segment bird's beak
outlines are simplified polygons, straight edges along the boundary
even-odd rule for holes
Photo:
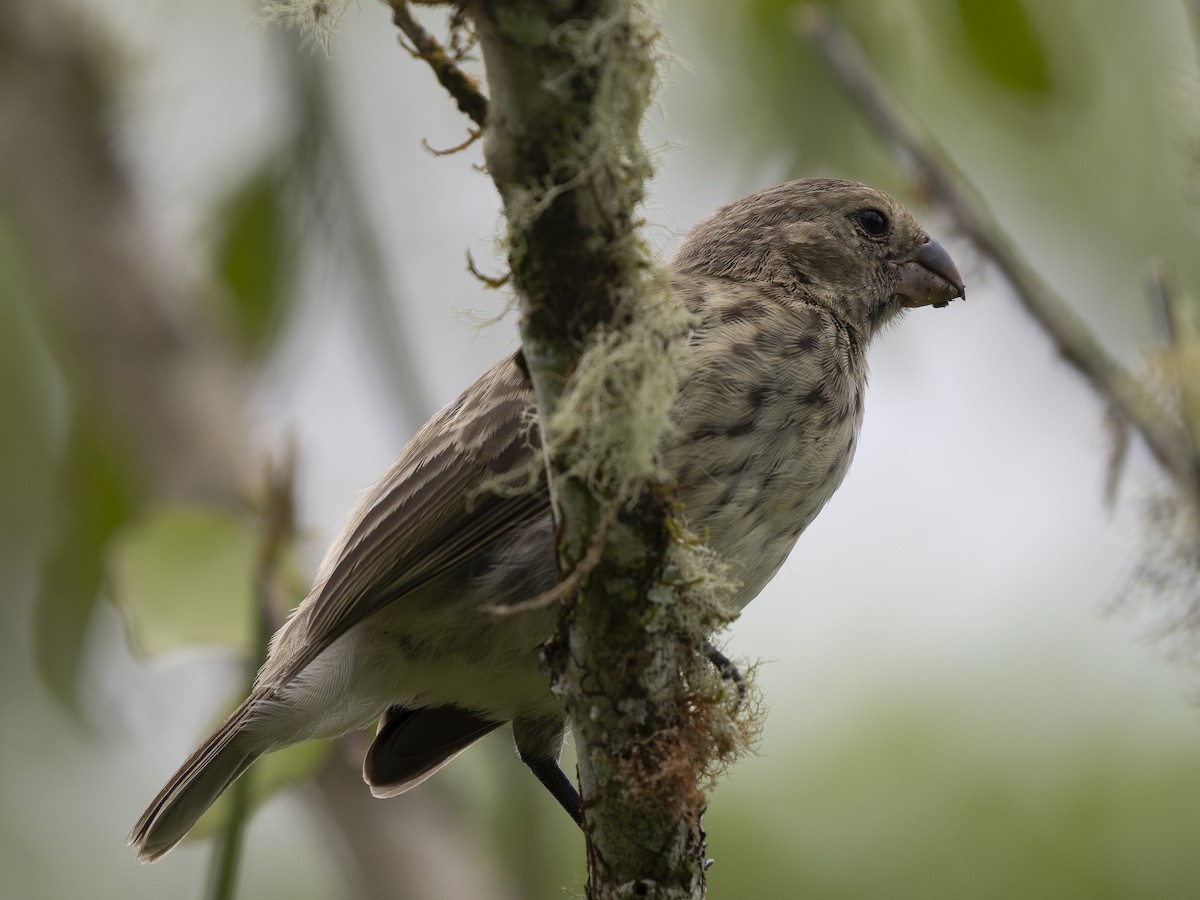
[[[921,241],[913,251],[895,262],[899,276],[894,295],[902,299],[904,307],[913,308],[930,305],[936,308],[945,307],[952,299],[965,298],[965,287],[953,260],[939,243],[924,233]]]

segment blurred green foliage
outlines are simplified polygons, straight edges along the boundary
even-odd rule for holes
[[[917,706],[911,699],[855,712],[855,727],[835,738],[803,746],[791,767],[779,756],[770,761],[771,775],[738,772],[715,794],[708,822],[716,863],[710,871],[711,898],[755,900],[786,896],[871,900],[890,898],[1009,900],[1118,900],[1192,897],[1200,880],[1200,856],[1193,852],[1200,770],[1188,745],[1147,742],[1144,736],[1087,729],[1020,734],[1028,723],[1014,721],[1005,744],[989,744],[984,735],[995,734],[995,724],[980,718],[989,708],[970,710],[965,695]],[[1064,741],[1052,752],[1046,751],[1047,735]],[[954,709],[937,707],[948,699]]]
[[[1035,94],[1049,93],[1053,88],[1048,61],[1040,40],[1021,0],[957,0],[957,8],[969,46],[981,69],[991,75],[999,83],[1013,89]]]
[[[269,159],[232,190],[214,216],[214,276],[224,290],[219,292],[233,327],[232,332],[246,352],[257,355],[266,349],[281,325],[294,284],[296,257],[293,241],[294,230],[289,227],[288,181],[280,172],[287,172],[286,159]]]
[[[41,286],[36,266],[31,263],[29,249],[4,205],[0,203],[0,383],[0,420],[6,435],[0,446],[0,544],[7,547],[23,535],[27,540],[43,526],[48,510],[45,499],[64,440],[66,423],[64,391],[51,353],[44,340],[38,315]]]
[[[819,58],[805,47],[798,37],[797,15],[802,6],[790,0],[749,0],[723,7],[709,6],[702,13],[715,23],[711,30],[725,36],[726,45],[735,47],[727,62],[731,85],[724,103],[724,112],[751,127],[755,146],[767,156],[782,151],[790,169],[811,174],[857,171],[856,177],[894,191],[899,182],[888,154],[871,136],[860,116],[846,107],[844,95]],[[854,3],[835,2],[822,5],[853,15]],[[745,102],[746,97],[755,97],[754,102]]]
[[[209,645],[221,647],[248,661],[261,659],[267,634],[263,633],[262,617],[281,619],[306,593],[300,570],[290,553],[285,551],[272,577],[287,593],[287,609],[263,610],[258,592],[261,545],[258,523],[246,516],[209,507],[166,506],[129,524],[107,544],[107,586],[128,627],[132,648],[149,657],[160,656],[191,647]],[[333,744],[327,741],[312,741],[267,754],[248,775],[247,808],[256,809],[276,792],[311,778],[327,757]],[[226,829],[234,802],[231,793],[226,793],[210,808],[190,834],[189,839],[210,837]],[[239,701],[247,686],[242,686],[233,700]]]
[[[857,37],[875,66],[901,82],[900,88],[926,71],[969,71],[985,89],[1014,92],[1018,103],[1034,108],[1048,101],[1072,102],[1077,80],[1060,76],[1084,67],[1079,41],[1070,35],[1073,10],[1065,5],[1049,10],[1039,6],[1036,20],[1022,0],[831,0],[813,4],[832,11]],[[759,96],[763,101],[732,106],[730,113],[750,120],[770,153],[786,147],[795,172],[827,171],[848,173],[900,192],[901,181],[893,157],[866,125],[802,34],[804,4],[789,0],[742,0],[722,8],[706,7],[704,16],[722,21],[723,33],[741,37],[744,42],[737,57],[742,67],[730,66],[739,91]],[[1059,39],[1048,47],[1041,36],[1044,27]],[[1000,112],[981,105],[977,112],[984,115]]]
[[[94,606],[103,593],[106,559],[111,539],[136,511],[140,489],[125,457],[95,410],[76,407],[66,454],[59,468],[55,495],[51,499],[54,531],[42,565],[42,580],[36,610],[34,634],[37,660],[44,679],[61,702],[73,707],[77,698],[83,653]]]
[[[37,570],[41,583],[34,615],[34,656],[43,680],[59,700],[69,706],[75,703],[81,660],[94,605],[100,595],[106,542],[135,507],[136,483],[106,421],[90,404],[86,385],[70,381],[74,372],[69,361],[63,365],[64,342],[49,311],[49,279],[38,267],[36,254],[19,227],[0,203],[0,386],[0,420],[7,436],[0,443],[0,536],[7,548],[37,540],[35,558],[21,561]]]
[[[214,644],[224,646],[245,657],[256,653],[257,599],[254,592],[259,539],[254,523],[239,515],[203,507],[164,507],[132,524],[111,542],[109,575],[112,594],[128,623],[132,644],[138,651],[151,657],[193,645]]]

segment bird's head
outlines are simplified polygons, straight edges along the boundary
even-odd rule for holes
[[[887,194],[861,183],[821,178],[804,178],[765,190],[726,206],[692,229],[672,261],[672,269],[683,274],[707,275],[747,283],[767,283],[783,287],[790,293],[828,307],[846,321],[872,333],[901,309],[925,306],[941,307],[965,294],[964,284],[950,256],[899,202]]]

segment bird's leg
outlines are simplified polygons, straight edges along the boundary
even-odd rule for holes
[[[579,827],[583,825],[581,796],[574,784],[561,768],[557,758],[536,753],[521,752],[521,741],[518,741],[518,750],[522,760]],[[746,691],[743,676],[734,664],[709,641],[705,640],[703,647],[706,656],[716,668],[722,679],[732,682],[737,693],[738,706],[745,700]]]
[[[742,674],[733,663],[708,640],[704,641],[704,651],[707,657],[717,670],[722,679],[733,682],[737,693],[737,704],[739,708],[746,696],[746,688]]]
[[[534,757],[521,754],[521,759],[576,823],[582,828],[583,822],[581,797],[575,786],[561,768],[557,759],[545,757]]]

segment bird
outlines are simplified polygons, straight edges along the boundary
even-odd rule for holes
[[[579,793],[558,763],[569,720],[538,660],[558,615],[548,606],[498,618],[485,610],[543,595],[556,584],[554,525],[545,475],[526,491],[493,489],[506,475],[538,468],[539,437],[528,421],[535,398],[519,351],[497,362],[418,431],[354,511],[317,572],[311,591],[272,639],[266,659],[246,700],[179,768],[148,806],[128,837],[141,861],[154,861],[177,844],[212,803],[261,755],[284,746],[379,725],[364,760],[364,778],[375,796],[391,797],[417,786],[485,735],[510,722],[518,755],[577,823],[583,821]],[[661,454],[685,520],[730,567],[738,585],[730,604],[739,610],[758,594],[780,568],[799,537],[841,484],[854,454],[863,415],[868,344],[906,310],[965,298],[965,286],[950,255],[896,198],[860,182],[805,177],[772,187],[722,207],[691,230],[667,265],[671,300],[691,312],[681,376]]]

